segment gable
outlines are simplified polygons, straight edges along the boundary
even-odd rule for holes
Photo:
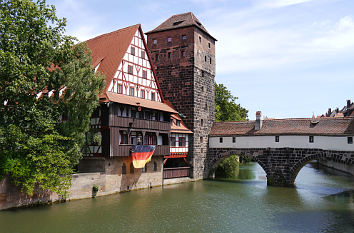
[[[162,102],[162,99],[156,77],[155,77],[153,68],[151,63],[143,36],[142,32],[137,28],[128,45],[124,54],[122,58],[117,65],[113,78],[109,84],[107,91],[120,94],[127,95],[140,98]]]

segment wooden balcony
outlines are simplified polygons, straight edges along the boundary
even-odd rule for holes
[[[117,152],[113,155],[116,156],[129,156],[130,154],[130,150],[132,149],[133,145],[127,144],[123,144],[125,145],[121,145],[117,146]],[[158,145],[157,147],[156,145],[155,151],[153,155],[154,156],[166,156],[170,155],[170,146],[168,145]]]
[[[163,178],[165,179],[178,178],[185,177],[189,177],[190,175],[190,167],[179,167],[175,168],[164,168],[163,173]]]
[[[114,115],[112,118],[111,124],[112,126],[125,127],[130,127],[140,129],[148,129],[160,131],[169,131],[171,127],[171,123],[169,122],[165,122],[149,120],[125,117],[119,117]]]

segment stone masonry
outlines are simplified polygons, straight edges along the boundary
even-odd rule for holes
[[[147,41],[155,67],[158,79],[164,98],[172,103],[177,111],[185,116],[183,120],[189,129],[193,130],[193,134],[189,142],[190,162],[193,168],[193,179],[202,179],[203,178],[208,141],[208,135],[215,118],[214,107],[215,103],[214,96],[215,60],[215,39],[199,28],[192,25],[192,26],[147,33]]]
[[[259,163],[259,164],[267,174],[267,184],[277,186],[293,186],[297,175],[301,168],[310,161],[324,159],[338,161],[347,164],[354,165],[354,152],[313,149],[283,148],[241,149],[219,148],[209,148],[207,159],[205,161],[205,176],[212,177],[218,164],[223,160],[231,155],[237,155],[248,158]]]

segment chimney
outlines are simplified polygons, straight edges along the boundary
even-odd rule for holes
[[[351,100],[347,100],[347,108],[350,108],[351,104]]]
[[[261,111],[257,111],[256,114],[256,119],[255,130],[257,131],[261,129],[262,127],[262,122],[263,120],[261,118]]]

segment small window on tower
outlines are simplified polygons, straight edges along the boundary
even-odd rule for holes
[[[145,99],[145,90],[141,90],[141,98],[144,99]]]
[[[211,45],[209,41],[208,46],[210,49],[211,47]]]
[[[171,57],[171,52],[168,52],[168,58],[170,61]]]
[[[155,61],[159,61],[158,60],[159,57],[157,53],[155,56]]]
[[[172,38],[170,36],[168,39],[168,43],[171,43],[172,42]]]
[[[182,35],[182,40],[186,40],[187,38],[187,36],[186,35]]]
[[[135,55],[135,47],[132,46],[131,49],[131,55]]]
[[[209,63],[212,64],[212,60],[213,59],[209,58]]]
[[[133,66],[129,65],[128,66],[128,74],[133,74]]]
[[[202,71],[202,77],[204,77],[204,71]]]
[[[141,51],[141,58],[144,59],[145,59],[145,51]]]
[[[129,92],[130,96],[134,96],[134,87],[130,87],[130,94]]]
[[[155,101],[155,93],[153,91],[151,94],[151,100],[154,101]]]
[[[181,51],[181,57],[185,57],[185,51]]]
[[[147,71],[145,70],[142,71],[143,77],[145,79],[147,79]]]
[[[200,44],[202,39],[200,35],[199,37],[199,43],[200,41]]]
[[[207,62],[207,56],[205,56],[205,62]]]
[[[157,39],[154,39],[153,42],[154,45],[158,44],[157,43]]]
[[[202,120],[201,118],[201,126],[203,126],[204,122],[203,118]]]
[[[122,85],[118,85],[118,93],[121,94],[123,93],[123,86]]]
[[[203,137],[200,137],[200,143],[203,143]]]

